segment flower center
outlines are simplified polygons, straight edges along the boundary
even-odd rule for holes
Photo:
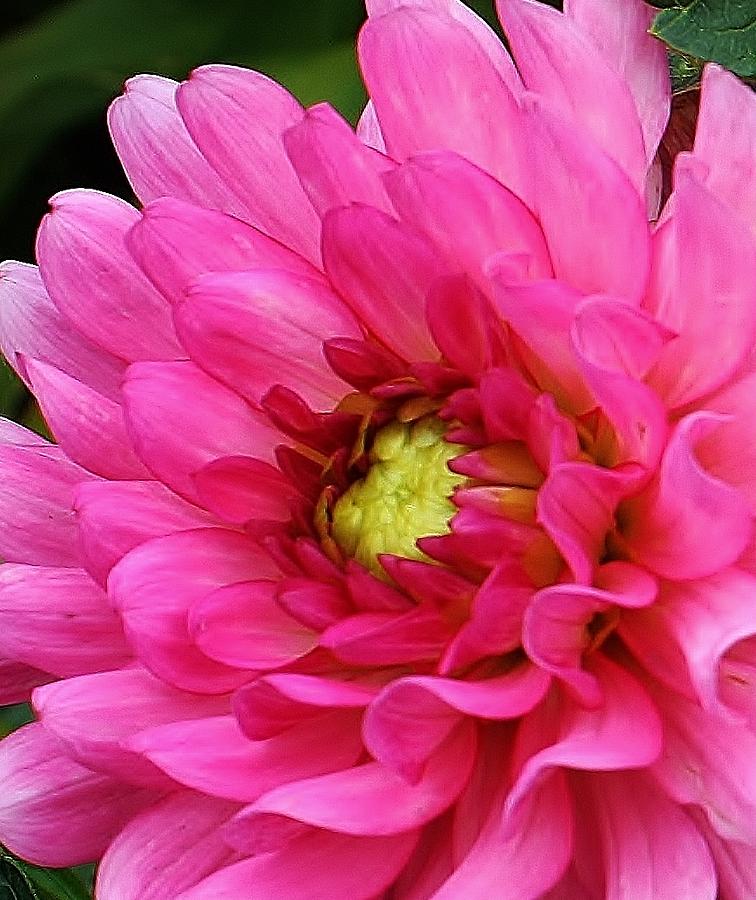
[[[417,547],[417,540],[422,537],[442,535],[449,532],[449,521],[457,511],[450,499],[455,487],[466,481],[465,477],[451,472],[446,463],[467,449],[444,440],[445,425],[432,415],[406,425],[396,421],[378,430],[370,454],[370,466],[365,477],[351,485],[335,504],[332,513],[331,533],[343,552],[379,575],[384,575],[377,556],[387,553],[409,558],[428,561],[428,557]]]

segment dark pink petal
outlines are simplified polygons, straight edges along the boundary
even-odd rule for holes
[[[207,656],[225,664],[245,669],[262,670],[283,666],[306,654],[317,645],[318,635],[285,612],[276,601],[277,581],[246,581],[235,584],[225,585],[194,602],[189,611],[188,628],[194,642]]]
[[[0,705],[5,706],[19,703],[28,702],[33,689],[54,680],[55,676],[18,662],[14,660],[0,659]]]
[[[242,213],[244,206],[224,184],[194,144],[177,110],[175,98],[178,83],[170,79],[152,75],[139,75],[126,81],[123,94],[114,100],[108,111],[108,125],[114,145],[135,194],[143,204],[160,197],[167,196],[190,201],[211,208],[234,214]]]
[[[259,457],[272,461],[274,447],[283,439],[261,413],[256,412],[238,395],[222,385],[188,360],[170,363],[137,363],[129,368],[123,387],[124,405],[127,428],[139,457],[158,478],[187,499],[196,502],[200,497],[191,475],[216,458],[237,455]]]
[[[350,388],[332,372],[325,359],[323,342],[333,337],[360,338],[363,333],[343,301],[318,281],[279,269],[205,275],[188,290],[186,300],[178,305],[175,315],[180,338],[196,363],[256,405],[275,383],[294,389],[314,410],[333,410]]]
[[[280,85],[259,73],[229,65],[209,65],[195,69],[190,78],[179,87],[177,95],[178,109],[194,141],[227,186],[243,203],[248,221],[312,261],[319,260],[319,222],[301,187],[284,149],[283,133],[302,120],[303,111],[296,99]]]
[[[308,830],[273,852],[261,854],[227,867],[211,875],[194,888],[179,895],[176,900],[237,900],[241,897],[277,897],[289,900],[319,900],[327,898],[347,897],[351,900],[375,900],[392,883],[405,864],[417,841],[417,832],[411,831],[396,835],[376,837],[353,837],[324,830]]]
[[[24,366],[33,391],[48,425],[60,446],[73,461],[92,472],[113,479],[130,479],[149,478],[148,472],[134,454],[125,430],[122,408],[119,404],[56,368],[34,359],[24,357]]]
[[[125,363],[91,342],[58,310],[49,297],[41,281],[37,267],[22,263],[7,262],[0,264],[0,350],[7,361],[28,384],[28,379],[19,358],[21,354],[33,357],[53,365],[111,399],[117,399]]]
[[[704,70],[701,98],[694,145],[694,156],[706,163],[707,171],[705,181],[708,188],[729,206],[741,214],[742,218],[753,227],[756,217],[756,104],[752,89],[733,74],[711,62]]]
[[[752,729],[756,723],[756,651],[756,638],[750,637],[733,645],[722,658],[719,665],[717,690],[721,700],[740,720],[749,724]]]
[[[327,213],[323,223],[323,258],[328,277],[360,321],[390,349],[408,361],[435,360],[438,356],[425,323],[425,303],[428,291],[437,277],[446,273],[431,245],[412,229],[376,209],[359,204]]]
[[[83,565],[98,582],[104,585],[111,568],[130,550],[149,539],[173,533],[216,524],[216,520],[207,512],[181,499],[159,482],[151,481],[117,482],[92,481],[80,484],[75,492],[74,506],[76,514]]]
[[[590,141],[585,141],[583,132],[553,114],[535,98],[527,96],[525,108],[535,183],[533,210],[539,219],[545,235],[556,277],[585,293],[604,293],[620,297],[632,303],[639,303],[647,285],[650,260],[650,239],[644,199],[613,159]]]
[[[38,723],[32,723],[6,737],[0,746],[0,775],[4,787],[0,800],[0,841],[12,851],[30,862],[45,866],[69,866],[93,862],[102,855],[110,842],[133,816],[160,796],[151,791],[133,787],[90,771],[69,758],[63,745]]]
[[[94,191],[72,190],[57,195],[50,200],[51,210],[42,221],[37,237],[36,251],[42,279],[53,301],[73,325],[100,347],[127,361],[141,359],[174,359],[182,355],[173,330],[170,308],[139,270],[127,250],[124,240],[126,234],[139,219],[139,212],[120,199]]]
[[[655,317],[679,336],[667,343],[649,376],[649,382],[661,395],[669,407],[683,406],[723,386],[743,364],[752,350],[756,333],[756,308],[752,301],[752,290],[756,277],[756,241],[747,226],[731,213],[727,206],[685,170],[677,175],[671,217],[654,237],[654,277],[648,303]]]
[[[196,529],[153,539],[131,551],[111,572],[108,581],[108,593],[122,615],[128,639],[137,655],[147,668],[168,682],[186,690],[212,694],[224,693],[249,679],[249,675],[209,659],[192,643],[188,630],[188,611],[197,600],[223,585],[277,574],[276,568],[258,545],[244,535],[220,529]]]
[[[73,508],[73,503],[76,490],[83,482],[93,481],[94,477],[68,460],[56,446],[47,444],[27,446],[6,445],[0,445],[0,466],[3,474],[0,480],[0,554],[6,561],[28,563],[33,565],[80,566],[80,557]]]
[[[547,100],[550,107],[566,120],[572,121],[620,165],[642,196],[645,188],[647,160],[643,137],[633,96],[627,83],[597,49],[588,36],[569,18],[546,5],[523,0],[499,0],[497,8],[520,73],[527,88]]]
[[[189,791],[177,791],[133,818],[110,845],[97,869],[96,890],[100,900],[164,900],[176,897],[219,869],[234,862],[239,857],[221,837],[221,828],[238,809],[238,805]]]
[[[481,284],[487,286],[483,270],[484,260],[495,253],[524,254],[529,258],[529,271],[532,278],[545,278],[551,275],[551,266],[543,234],[532,214],[518,197],[485,172],[455,153],[440,150],[417,155],[383,178],[399,218],[423,234]]]
[[[412,786],[378,762],[371,762],[346,770],[283,785],[265,794],[242,814],[249,825],[271,819],[270,828],[286,828],[286,819],[353,835],[388,835],[407,831],[429,822],[452,804],[466,783],[475,758],[476,730],[472,722],[462,722],[431,757],[420,780]],[[279,825],[274,824],[273,816],[285,820]]]
[[[0,565],[0,654],[62,677],[106,670],[127,664],[132,658],[119,618],[109,606],[106,593],[81,569],[8,564]]]
[[[211,272],[236,271],[258,268],[279,268],[316,278],[319,271],[294,252],[260,231],[231,216],[171,198],[164,198],[152,202],[143,210],[141,218],[127,235],[127,247],[139,266],[162,294],[172,303],[182,299],[187,286],[201,275]]]
[[[349,124],[328,104],[321,103],[306,110],[303,120],[284,133],[284,145],[301,183],[315,210],[322,216],[330,209],[354,202],[364,203],[389,213],[393,210],[380,178],[381,174],[393,170],[396,165],[390,158],[365,145],[356,135]]]
[[[472,32],[447,13],[428,8],[403,6],[384,15],[369,19],[359,36],[358,49],[361,69],[390,154],[402,160],[419,152],[444,148],[460,154],[490,173],[519,196],[523,196],[521,116],[512,88],[513,77],[502,78],[500,66],[492,62],[491,55]],[[446,61],[441,68],[438,64],[439,59]]]
[[[154,765],[125,746],[125,741],[137,732],[163,723],[216,716],[228,712],[229,700],[227,696],[216,697],[180,691],[161,681],[139,667],[70,678],[37,689],[32,698],[36,714],[47,730],[63,742],[72,756],[87,767],[137,785],[175,788],[175,784]]]
[[[663,457],[658,476],[640,496],[627,502],[622,514],[622,536],[633,557],[659,574],[678,581],[710,575],[735,562],[751,540],[752,526],[748,504],[738,491],[708,474],[697,461],[693,450],[699,440],[715,427],[721,417],[711,413],[694,413],[682,419],[675,428]]]
[[[322,631],[353,612],[354,608],[342,587],[329,583],[324,583],[308,578],[288,578],[278,583],[277,594],[277,602],[284,610],[305,626],[316,631]]]

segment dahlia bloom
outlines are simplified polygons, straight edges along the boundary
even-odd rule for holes
[[[87,189],[56,195],[37,235],[38,266],[4,263],[0,285],[0,342],[7,358],[36,394],[57,445],[4,421],[0,449],[0,642],[5,703],[31,696],[38,719],[0,744],[0,841],[30,861],[58,867],[100,859],[96,893],[101,900],[491,900],[594,900],[744,900],[756,896],[756,437],[754,347],[756,321],[756,96],[716,65],[706,71],[695,147],[676,159],[672,195],[659,210],[657,150],[668,116],[669,90],[664,49],[646,33],[652,11],[639,0],[566,0],[564,14],[529,0],[499,0],[514,63],[486,25],[456,0],[370,0],[358,54],[371,100],[355,132],[325,103],[304,111],[282,87],[256,73],[228,66],[200,67],[185,84],[139,75],[109,110],[114,143],[142,208]]]

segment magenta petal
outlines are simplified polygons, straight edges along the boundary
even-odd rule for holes
[[[175,98],[178,83],[170,79],[152,75],[141,75],[129,79],[124,86],[124,93],[113,101],[108,111],[108,126],[117,152],[134,192],[143,204],[160,197],[168,196],[193,202],[236,215],[244,210],[243,205],[224,184],[194,144],[177,110]]]
[[[444,148],[460,154],[490,173],[519,196],[523,196],[521,114],[511,88],[514,78],[504,79],[498,67],[473,33],[448,14],[414,5],[401,7],[376,18],[370,18],[360,34],[358,45],[360,64],[390,155],[402,160],[419,152]],[[438,64],[439,58],[445,61],[441,68]]]
[[[396,835],[377,837],[353,837],[322,830],[308,830],[273,853],[264,853],[230,866],[210,876],[194,888],[179,895],[176,900],[237,900],[241,897],[277,897],[288,900],[322,900],[346,896],[351,900],[375,900],[392,883],[405,864],[417,841],[417,832],[411,831]]]
[[[63,677],[115,668],[127,664],[133,657],[124,639],[120,620],[110,607],[104,592],[80,569],[5,564],[0,567],[0,654]]]
[[[60,446],[73,461],[92,472],[113,479],[130,479],[149,478],[149,474],[132,450],[125,428],[122,408],[119,404],[56,368],[38,360],[23,358],[26,372],[45,419]]]
[[[675,428],[664,454],[658,476],[640,496],[627,502],[623,517],[627,524],[623,529],[622,536],[634,558],[660,575],[676,580],[697,578],[712,574],[736,561],[751,540],[752,524],[748,504],[738,491],[708,474],[697,461],[694,452],[695,444],[718,424],[719,416],[711,413],[696,413],[683,418]]]
[[[100,900],[164,900],[176,897],[219,869],[234,862],[238,856],[221,837],[221,828],[238,809],[238,805],[189,791],[177,791],[133,818],[110,845],[97,869],[96,890]]]
[[[55,680],[55,676],[51,674],[12,660],[0,658],[0,705],[4,706],[28,702],[34,688],[48,683]]]
[[[177,329],[183,343],[196,363],[256,405],[275,383],[294,390],[316,410],[326,411],[336,406],[350,388],[330,370],[323,352],[324,341],[334,337],[361,338],[363,333],[343,301],[319,282],[287,271],[270,269],[202,276],[188,291],[186,300],[178,305],[175,313]]]
[[[97,860],[129,819],[160,796],[151,791],[140,790],[90,771],[69,758],[63,745],[38,723],[32,723],[5,738],[0,746],[0,774],[4,788],[0,802],[0,841],[13,852],[38,865],[60,867],[87,863]]]
[[[140,359],[174,359],[182,355],[174,333],[169,307],[139,270],[129,254],[124,241],[126,233],[139,219],[139,213],[120,199],[93,191],[75,190],[61,193],[50,199],[51,210],[41,222],[36,249],[42,278],[53,301],[77,328],[99,346],[128,361]]]
[[[302,122],[289,129],[284,136],[284,145],[301,183],[315,210],[322,216],[330,209],[354,202],[364,203],[389,213],[393,211],[380,178],[381,174],[391,171],[396,165],[390,158],[365,145],[357,136],[347,122],[328,104],[322,103],[307,110]]]
[[[274,447],[281,442],[281,436],[261,413],[256,412],[238,395],[222,385],[188,360],[170,363],[137,363],[129,368],[123,388],[126,423],[138,456],[161,480],[184,497],[195,502],[200,498],[191,475],[213,460],[234,455],[243,455],[272,460]]]
[[[319,260],[319,222],[301,187],[284,149],[283,133],[301,120],[304,112],[296,99],[280,85],[259,73],[228,65],[209,65],[195,69],[190,78],[179,87],[177,97],[179,111],[194,141],[227,186],[242,202],[249,221],[312,261]]]
[[[192,643],[188,630],[188,611],[192,604],[218,587],[259,577],[269,577],[278,573],[271,561],[252,540],[238,533],[219,529],[196,529],[154,539],[135,548],[111,571],[108,581],[108,594],[121,612],[128,638],[137,655],[147,668],[168,682],[186,690],[202,693],[223,693],[249,680],[249,675],[209,659]]]

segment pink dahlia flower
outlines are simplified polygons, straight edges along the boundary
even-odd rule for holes
[[[707,69],[695,148],[677,158],[672,196],[658,213],[656,154],[670,105],[664,49],[646,34],[651,12],[640,0],[567,0],[564,14],[529,0],[500,0],[514,63],[487,27],[457,0],[371,0],[358,52],[371,101],[355,133],[327,104],[304,111],[284,89],[257,73],[226,66],[202,67],[181,85],[153,76],[136,77],[109,110],[113,139],[142,208],[84,189],[56,195],[37,236],[38,267],[10,262],[3,267],[0,341],[7,357],[35,392],[57,445],[5,421],[0,449],[0,637],[6,702],[31,696],[38,719],[1,745],[0,840],[26,859],[55,867],[99,859],[100,900],[507,900],[700,900],[756,897],[756,370],[756,96],[721,68]]]

